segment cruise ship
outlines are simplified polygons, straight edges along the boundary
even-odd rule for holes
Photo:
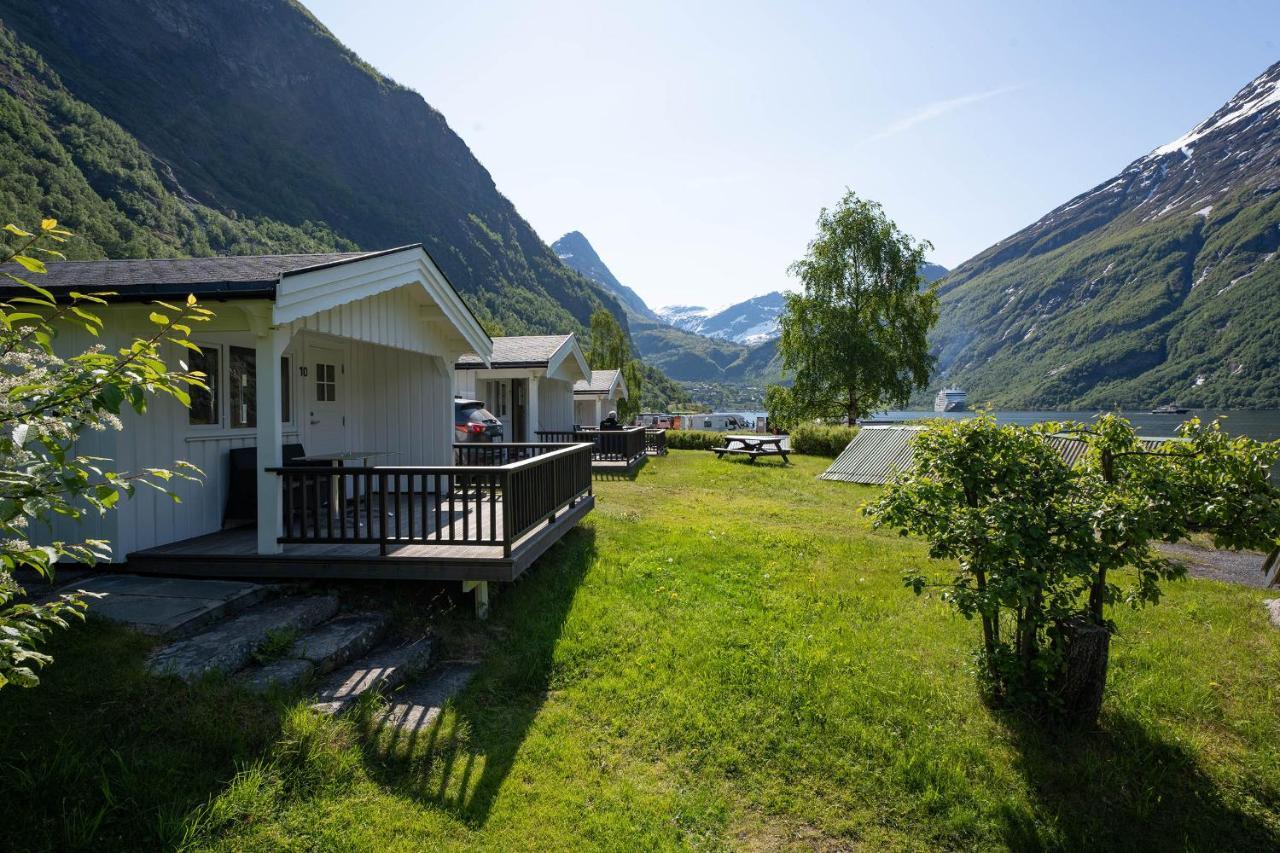
[[[966,410],[966,395],[964,391],[958,388],[943,388],[935,398],[934,408],[935,412],[954,412]]]

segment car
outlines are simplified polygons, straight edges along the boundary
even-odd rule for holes
[[[484,407],[484,401],[454,398],[455,418],[455,441],[460,443],[465,442],[501,442],[503,435],[503,424]]]

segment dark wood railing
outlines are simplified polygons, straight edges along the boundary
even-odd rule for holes
[[[593,447],[592,459],[598,461],[624,461],[630,463],[646,453],[646,430],[642,427],[631,427],[617,430],[584,429],[555,431],[541,430],[536,433],[541,440],[551,442],[591,442]]]
[[[646,451],[653,455],[665,455],[667,452],[667,438],[665,429],[645,428],[645,443]]]
[[[283,494],[283,528],[280,543],[376,544],[384,555],[390,546],[414,544],[475,545],[501,546],[508,557],[514,543],[543,521],[553,521],[559,512],[591,494],[591,448],[585,444],[497,445],[454,445],[455,457],[465,463],[452,466],[394,466],[323,468],[283,467],[266,469],[281,478]],[[514,459],[502,464],[485,464],[500,458]],[[492,455],[471,448],[492,449]]]

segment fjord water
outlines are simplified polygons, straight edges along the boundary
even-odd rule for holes
[[[1174,436],[1180,424],[1193,416],[1207,422],[1217,417],[1222,419],[1224,429],[1233,434],[1243,434],[1259,440],[1280,440],[1280,410],[1192,410],[1184,414],[1152,414],[1147,411],[1118,412],[1131,421],[1143,435],[1154,437]],[[998,423],[1032,424],[1050,421],[1073,421],[1088,422],[1099,415],[1100,411],[1050,411],[1010,410],[995,412]],[[877,414],[863,423],[890,423],[916,421],[936,418],[961,419],[974,416],[972,411],[941,413],[925,410],[895,410]],[[756,417],[766,417],[766,412],[740,412],[754,424]]]
[[[1197,417],[1206,422],[1218,418],[1222,419],[1223,429],[1233,434],[1242,434],[1260,440],[1280,440],[1280,411],[1274,410],[1192,410],[1184,414],[1153,414],[1147,411],[1117,412],[1133,423],[1138,432],[1151,437],[1176,436],[1178,426],[1190,418]],[[1086,423],[1099,415],[1100,411],[1026,411],[1013,410],[994,412],[998,423],[1032,424],[1050,421],[1077,421]],[[930,411],[890,411],[876,416],[869,421],[909,421],[933,418],[961,419],[974,416],[972,412],[937,413]]]

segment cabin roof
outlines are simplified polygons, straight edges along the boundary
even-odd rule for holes
[[[144,301],[160,298],[179,299],[191,294],[202,297],[254,299],[275,297],[277,285],[282,277],[368,259],[413,248],[422,248],[420,243],[379,251],[157,259],[144,259],[49,262],[45,274],[31,274],[16,264],[0,265],[0,271],[8,272],[53,292],[74,290],[87,292],[114,291],[113,301]],[[13,284],[0,287],[0,292],[12,293],[21,288]]]
[[[592,370],[590,379],[576,382],[574,388],[574,394],[608,394],[620,379],[620,371],[616,369],[610,370]]]
[[[546,367],[566,345],[575,337],[571,334],[566,335],[494,337],[492,354],[490,365],[494,368]],[[487,367],[477,355],[468,354],[459,358],[455,366],[459,369],[481,369]]]

